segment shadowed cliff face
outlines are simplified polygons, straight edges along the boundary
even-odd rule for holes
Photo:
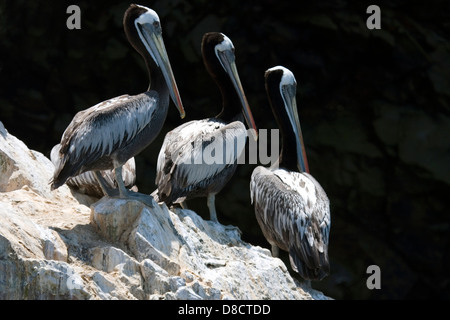
[[[381,30],[367,30],[366,24],[368,4],[334,1],[318,4],[303,2],[299,11],[286,1],[261,1],[257,3],[198,1],[146,1],[142,3],[156,10],[161,18],[164,40],[186,111],[186,119],[180,120],[175,108],[170,108],[164,129],[152,145],[136,157],[139,191],[149,193],[153,191],[157,156],[165,133],[184,122],[216,115],[220,110],[220,94],[205,71],[200,54],[200,40],[205,31],[222,31],[234,42],[239,74],[258,128],[275,128],[264,89],[264,70],[282,64],[294,72],[298,83],[297,101],[311,173],[327,192],[331,204],[332,220],[330,243],[331,276],[313,286],[336,298],[418,298],[449,297],[449,218],[446,198],[450,192],[449,150],[450,76],[449,13],[444,4],[428,5],[398,1],[377,4],[381,7]],[[147,75],[142,59],[127,42],[122,27],[123,13],[129,4],[116,1],[77,2],[82,12],[81,30],[67,30],[66,25],[68,1],[16,1],[0,5],[0,118],[6,128],[32,148],[48,155],[75,113],[106,99],[127,93],[136,94],[147,89]],[[254,165],[241,165],[225,189],[216,198],[219,221],[239,226],[246,241],[268,247],[256,222],[249,194],[249,181]],[[368,290],[366,268],[374,264],[381,267],[381,290]],[[206,199],[189,202],[190,208],[207,217]]]

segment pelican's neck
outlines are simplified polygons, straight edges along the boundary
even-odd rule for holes
[[[162,72],[160,68],[156,64],[148,53],[147,51],[140,53],[144,58],[146,65],[149,82],[147,91],[155,91],[159,93],[160,100],[164,100],[169,99],[169,91]]]
[[[280,90],[280,79],[282,74],[278,72],[279,73],[274,73],[269,77],[266,76],[266,89],[273,114],[281,134],[281,149],[278,165],[292,171],[304,171],[299,167],[301,163],[306,163],[306,156],[303,149],[301,134],[298,136],[290,119],[282,96]],[[307,165],[305,167],[305,171],[309,171]],[[305,159],[298,158],[303,156]]]
[[[237,120],[243,121],[242,111],[242,107],[241,102],[239,96],[234,87],[231,80],[225,72],[219,76],[213,77],[216,83],[220,90],[222,97],[222,109],[220,113],[216,117],[228,123]]]
[[[291,171],[299,171],[297,164],[298,164],[297,155],[297,138],[295,133],[289,123],[284,123],[279,126],[281,135],[281,150],[279,158],[279,166],[287,169]]]
[[[166,83],[162,72],[160,68],[156,64],[150,55],[146,50],[137,50],[141,55],[144,59],[146,66],[148,77],[149,84],[147,89],[147,93],[148,92],[152,91],[157,93],[159,98],[159,106],[169,106],[169,90]]]
[[[295,155],[296,153],[296,149],[295,145],[296,145],[295,139],[292,139],[292,137],[295,137],[294,132],[288,134],[281,129],[280,128],[281,134],[281,150],[277,161],[271,165],[271,169],[283,168],[289,171],[299,172],[297,165],[297,160]]]

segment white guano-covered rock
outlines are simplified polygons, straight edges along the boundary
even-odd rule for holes
[[[22,142],[10,134],[0,122],[0,299],[327,299],[322,293],[303,286],[293,279],[282,261],[272,257],[268,250],[243,242],[237,228],[204,220],[193,211],[177,209],[171,211],[163,204],[158,204],[148,195],[137,194],[127,199],[111,198],[93,199],[79,194],[65,186],[51,192],[48,185],[54,170],[50,160],[38,152],[29,150]]]

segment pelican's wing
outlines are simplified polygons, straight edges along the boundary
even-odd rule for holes
[[[97,180],[93,171],[88,171],[70,178],[66,181],[67,185],[78,190],[82,193],[93,196],[101,197],[103,196],[103,192]],[[133,156],[123,165],[122,176],[124,181],[124,185],[128,188],[134,187],[136,177],[135,160]],[[111,170],[103,170],[101,173],[107,184],[112,188],[118,187],[116,182],[114,169]],[[58,144],[52,148],[50,158],[55,167],[59,167],[59,151],[62,145]]]
[[[74,177],[69,178],[66,183],[69,187],[73,188],[79,192],[87,195],[94,196],[100,198],[104,196],[103,191],[100,186],[95,176],[94,171],[88,171]],[[102,171],[102,175],[106,178],[108,185],[112,186],[113,182],[109,179],[109,176],[104,172],[106,171]]]
[[[213,177],[226,168],[234,164],[244,150],[247,136],[246,128],[242,122],[236,121],[226,125],[214,119],[204,119],[206,120],[192,121],[187,123],[169,132],[166,136],[158,158],[156,183],[158,187],[159,194],[169,195],[174,183],[180,188],[185,188],[199,183]]]
[[[86,110],[77,113],[65,131],[62,137],[58,163],[60,164],[55,173],[56,178],[67,162],[69,162],[72,171],[71,175],[75,173],[81,169],[83,165],[93,162],[105,155],[111,155],[116,149],[132,140],[150,122],[158,103],[158,98],[147,92],[136,96],[123,95],[100,103]]]
[[[124,183],[124,185],[128,188],[130,188],[134,186],[136,181],[136,168],[135,159],[136,158],[132,157],[123,165],[122,169],[122,176]]]
[[[269,170],[263,167],[257,167],[253,172],[250,185],[252,202],[255,202],[255,212],[264,234],[269,242],[278,246],[290,253],[291,264],[294,270],[298,272],[306,279],[321,279],[329,273],[328,250],[330,219],[329,201],[324,191],[314,178],[306,173],[290,172],[283,169]]]
[[[74,177],[69,178],[66,182],[68,186],[74,187],[80,190],[86,194],[99,196],[103,196],[103,192],[97,180],[93,171],[87,171],[83,173]],[[134,157],[132,157],[123,165],[122,170],[122,176],[125,187],[130,188],[134,186],[136,178],[135,163]],[[117,188],[118,186],[115,175],[115,169],[109,170],[103,170],[100,172],[103,177],[108,185],[112,188]]]

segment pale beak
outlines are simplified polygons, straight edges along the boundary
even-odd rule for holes
[[[154,30],[153,26],[145,24],[146,25],[141,25],[141,30],[145,39],[150,50],[150,54],[156,63],[159,67],[163,75],[169,90],[170,95],[175,105],[179,111],[181,119],[185,118],[185,113],[175,79],[165,47],[161,33]]]
[[[241,102],[244,117],[255,141],[257,141],[258,137],[257,128],[243,89],[238,73],[235,62],[234,55],[231,51],[226,50],[219,53],[219,57],[220,61],[226,72],[230,78],[237,93]]]
[[[296,141],[297,145],[297,166],[300,171],[309,173],[309,168],[305,148],[302,135],[302,132],[299,119],[298,114],[296,99],[296,87],[293,85],[285,85],[281,87],[281,94],[284,101],[286,110],[293,129],[297,137]]]

